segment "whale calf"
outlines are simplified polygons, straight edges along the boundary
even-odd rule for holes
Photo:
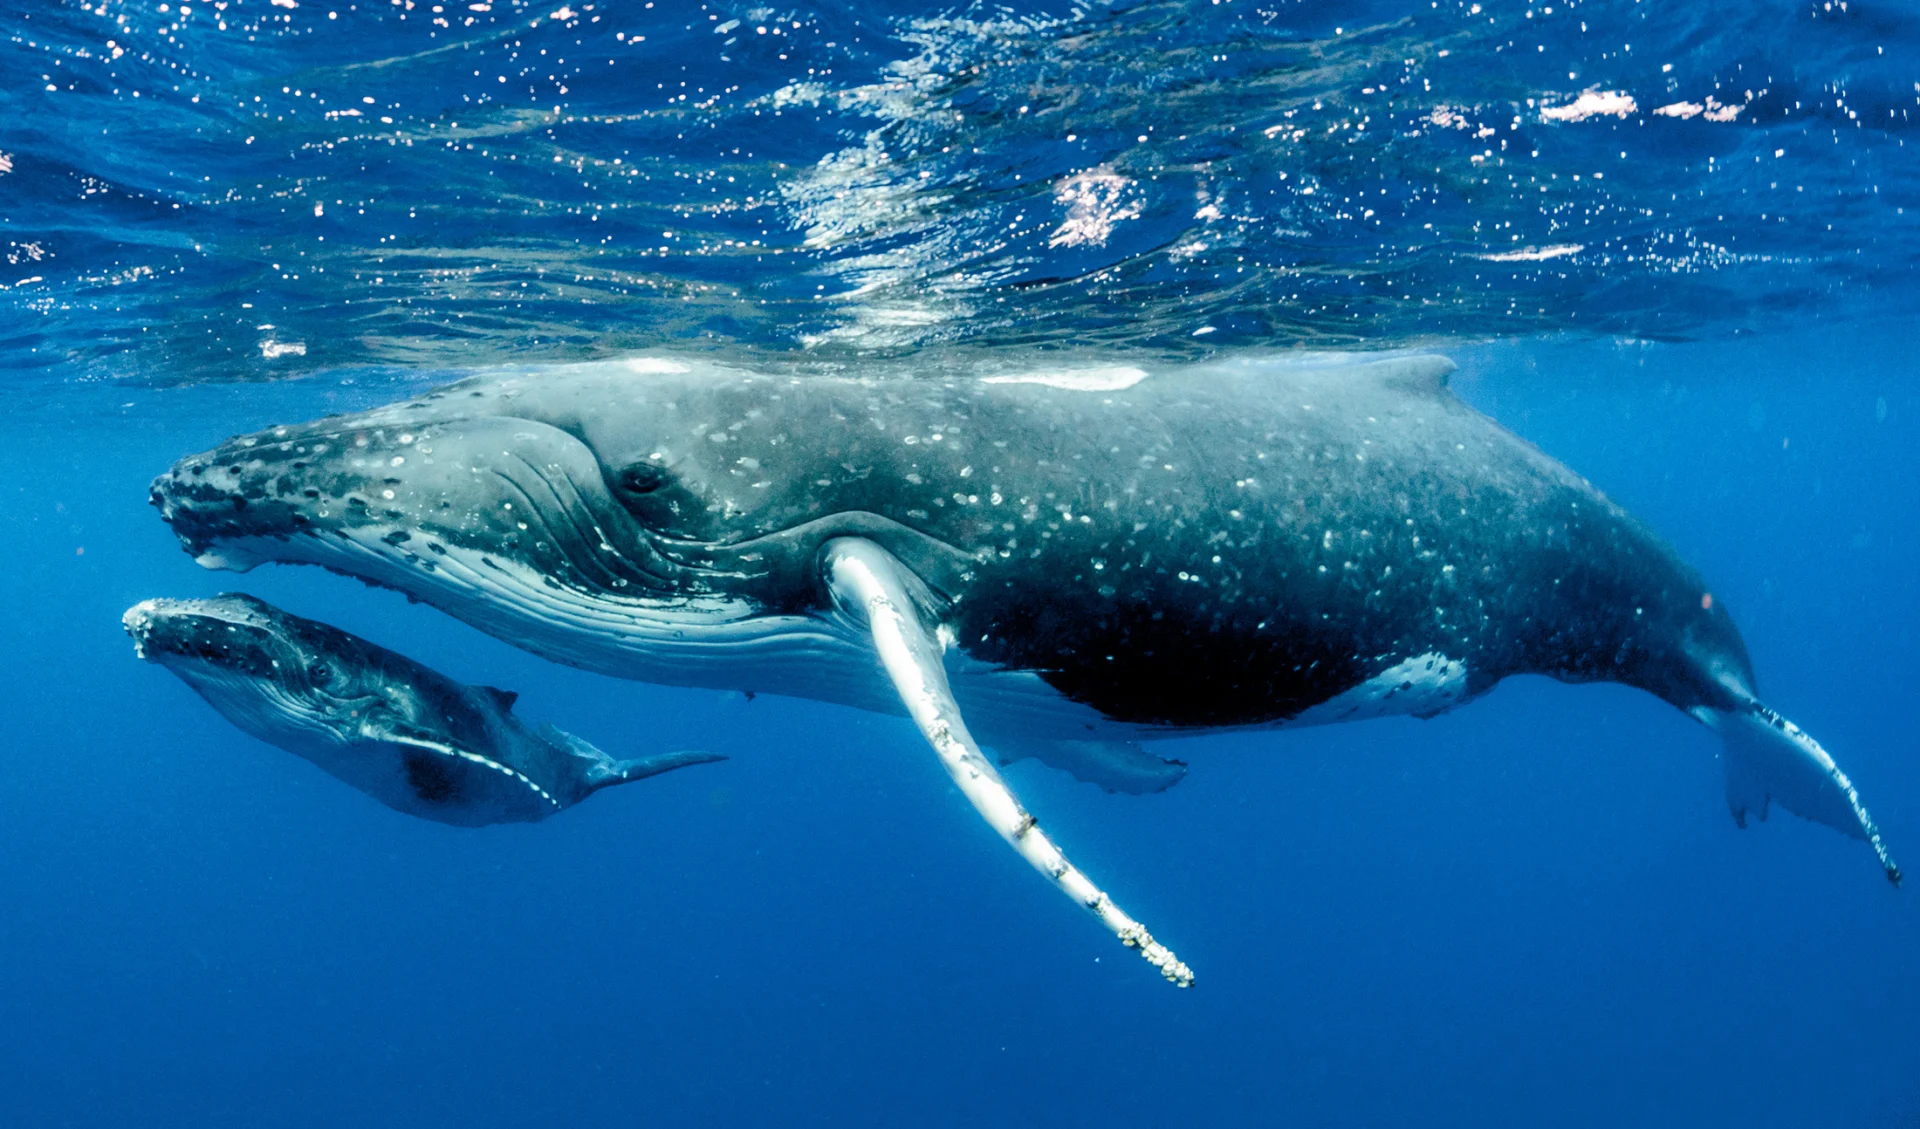
[[[298,617],[245,594],[227,594],[213,599],[147,600],[129,609],[122,619],[141,656],[177,674],[228,720],[255,737],[310,760],[323,770],[400,812],[458,826],[539,821],[603,788],[723,757],[701,752],[680,752],[622,761],[550,725],[530,729],[511,712],[516,695],[496,688],[463,685],[416,662],[331,626]]]
[[[1742,824],[1776,803],[1870,843],[1890,881],[1900,874],[1851,782],[1813,739],[1760,703],[1746,649],[1722,601],[1662,540],[1575,474],[1455,397],[1444,358],[1398,356],[1297,362],[1243,359],[1161,368],[1105,366],[896,378],[764,374],[690,358],[657,357],[478,376],[374,411],[267,429],[182,460],[153,483],[152,498],[187,550],[206,566],[242,570],[267,561],[315,564],[408,593],[509,642],[562,662],[630,679],[804,696],[910,716],[976,808],[1034,865],[1179,984],[1192,973],[1065,859],[1012,794],[983,750],[1041,757],[1093,779],[1133,778],[1145,792],[1179,777],[1142,742],[1212,729],[1300,725],[1446,711],[1517,673],[1628,684],[1659,696],[1724,736],[1728,807]]]

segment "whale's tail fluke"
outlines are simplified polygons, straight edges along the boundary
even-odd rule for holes
[[[617,774],[607,783],[623,783],[644,779],[681,768],[694,765],[716,763],[730,759],[726,756],[701,750],[683,750],[615,762]]]
[[[1743,699],[1733,709],[1697,708],[1694,715],[1717,731],[1723,739],[1728,805],[1737,823],[1744,828],[1749,815],[1764,821],[1771,801],[1794,813],[1867,842],[1875,852],[1889,881],[1899,886],[1902,875],[1852,782],[1817,741],[1791,722],[1755,700]]]

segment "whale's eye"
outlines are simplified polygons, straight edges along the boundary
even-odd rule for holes
[[[315,663],[308,669],[308,675],[311,683],[316,686],[325,686],[332,680],[333,672],[326,663]]]
[[[616,483],[622,492],[632,495],[643,495],[657,491],[668,483],[669,475],[665,469],[649,462],[640,462],[623,468],[616,476]]]

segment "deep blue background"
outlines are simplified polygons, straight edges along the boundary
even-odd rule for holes
[[[1913,353],[1920,19],[1900,0],[1643,3],[1636,0],[1164,0],[939,10],[899,0],[841,0],[767,14],[733,0],[456,4],[444,23],[383,1],[38,0],[0,9],[0,609],[0,1123],[27,1125],[1115,1124],[1920,1126],[1920,903],[1885,887],[1865,847],[1787,816],[1741,834],[1725,814],[1713,737],[1665,706],[1627,690],[1518,680],[1452,717],[1186,743],[1191,776],[1163,797],[1110,797],[1029,763],[1010,775],[1072,855],[1197,968],[1200,988],[1178,994],[1049,889],[981,826],[904,722],[790,701],[662,690],[554,668],[390,594],[305,569],[218,576],[194,567],[143,501],[149,476],[232,432],[395,398],[430,378],[342,370],[587,357],[662,345],[800,367],[974,362],[950,349],[1083,348],[1152,366],[1217,349],[1442,343],[1462,361],[1461,394],[1587,475],[1677,544],[1744,626],[1766,698],[1838,755],[1909,867],[1920,867],[1920,768],[1913,722],[1920,601],[1920,365]],[[548,824],[468,832],[406,819],[228,726],[171,677],[136,660],[117,618],[135,600],[243,588],[473,680],[523,690],[522,710],[626,755],[699,745],[734,759],[610,792]],[[1103,239],[1058,242],[1087,176],[1111,186]],[[1626,116],[1549,117],[1600,90],[1636,100]],[[1656,112],[1717,96],[1731,120]]]
[[[1920,902],[1886,887],[1864,846],[1788,816],[1740,833],[1726,815],[1712,735],[1647,695],[1518,679],[1453,716],[1183,742],[1191,776],[1161,797],[1113,797],[1028,763],[1013,781],[1075,858],[1196,967],[1200,987],[1177,993],[1039,881],[980,824],[903,721],[778,699],[664,690],[547,666],[399,597],[310,569],[268,568],[244,578],[197,569],[145,504],[146,480],[175,457],[245,428],[393,397],[405,388],[367,376],[143,391],[85,384],[11,395],[0,465],[0,535],[10,566],[0,697],[8,706],[0,799],[0,1102],[17,1125],[1114,1124],[1893,1126],[1920,1124]],[[1692,347],[1547,340],[1458,349],[1460,393],[1582,472],[1678,545],[1743,625],[1767,700],[1817,735],[1851,772],[1898,854],[1920,861],[1920,766],[1914,733],[1920,398],[1909,332],[1890,325],[1820,328]],[[521,689],[524,716],[554,720],[619,755],[698,745],[734,759],[610,792],[544,825],[466,831],[407,819],[231,728],[173,678],[136,660],[117,618],[135,600],[241,588],[379,640],[461,678]]]

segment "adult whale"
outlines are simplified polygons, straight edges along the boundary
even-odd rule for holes
[[[642,359],[483,376],[369,412],[265,430],[181,461],[153,483],[153,498],[187,549],[206,565],[244,570],[264,560],[315,563],[409,593],[509,641],[563,662],[635,679],[799,695],[910,714],[971,800],[1020,852],[1179,983],[1191,974],[1066,861],[1011,795],[972,737],[1099,773],[1154,770],[1132,741],[1208,728],[1308,724],[1400,712],[1432,716],[1519,672],[1636,685],[1690,713],[1726,738],[1727,800],[1737,820],[1765,815],[1769,800],[1872,843],[1890,880],[1899,876],[1853,786],[1813,740],[1759,703],[1745,648],[1724,607],[1662,541],[1580,478],[1451,395],[1448,360],[1417,356],[1310,363],[1233,360],[1151,374],[1130,366],[894,380],[767,375],[690,359]]]

